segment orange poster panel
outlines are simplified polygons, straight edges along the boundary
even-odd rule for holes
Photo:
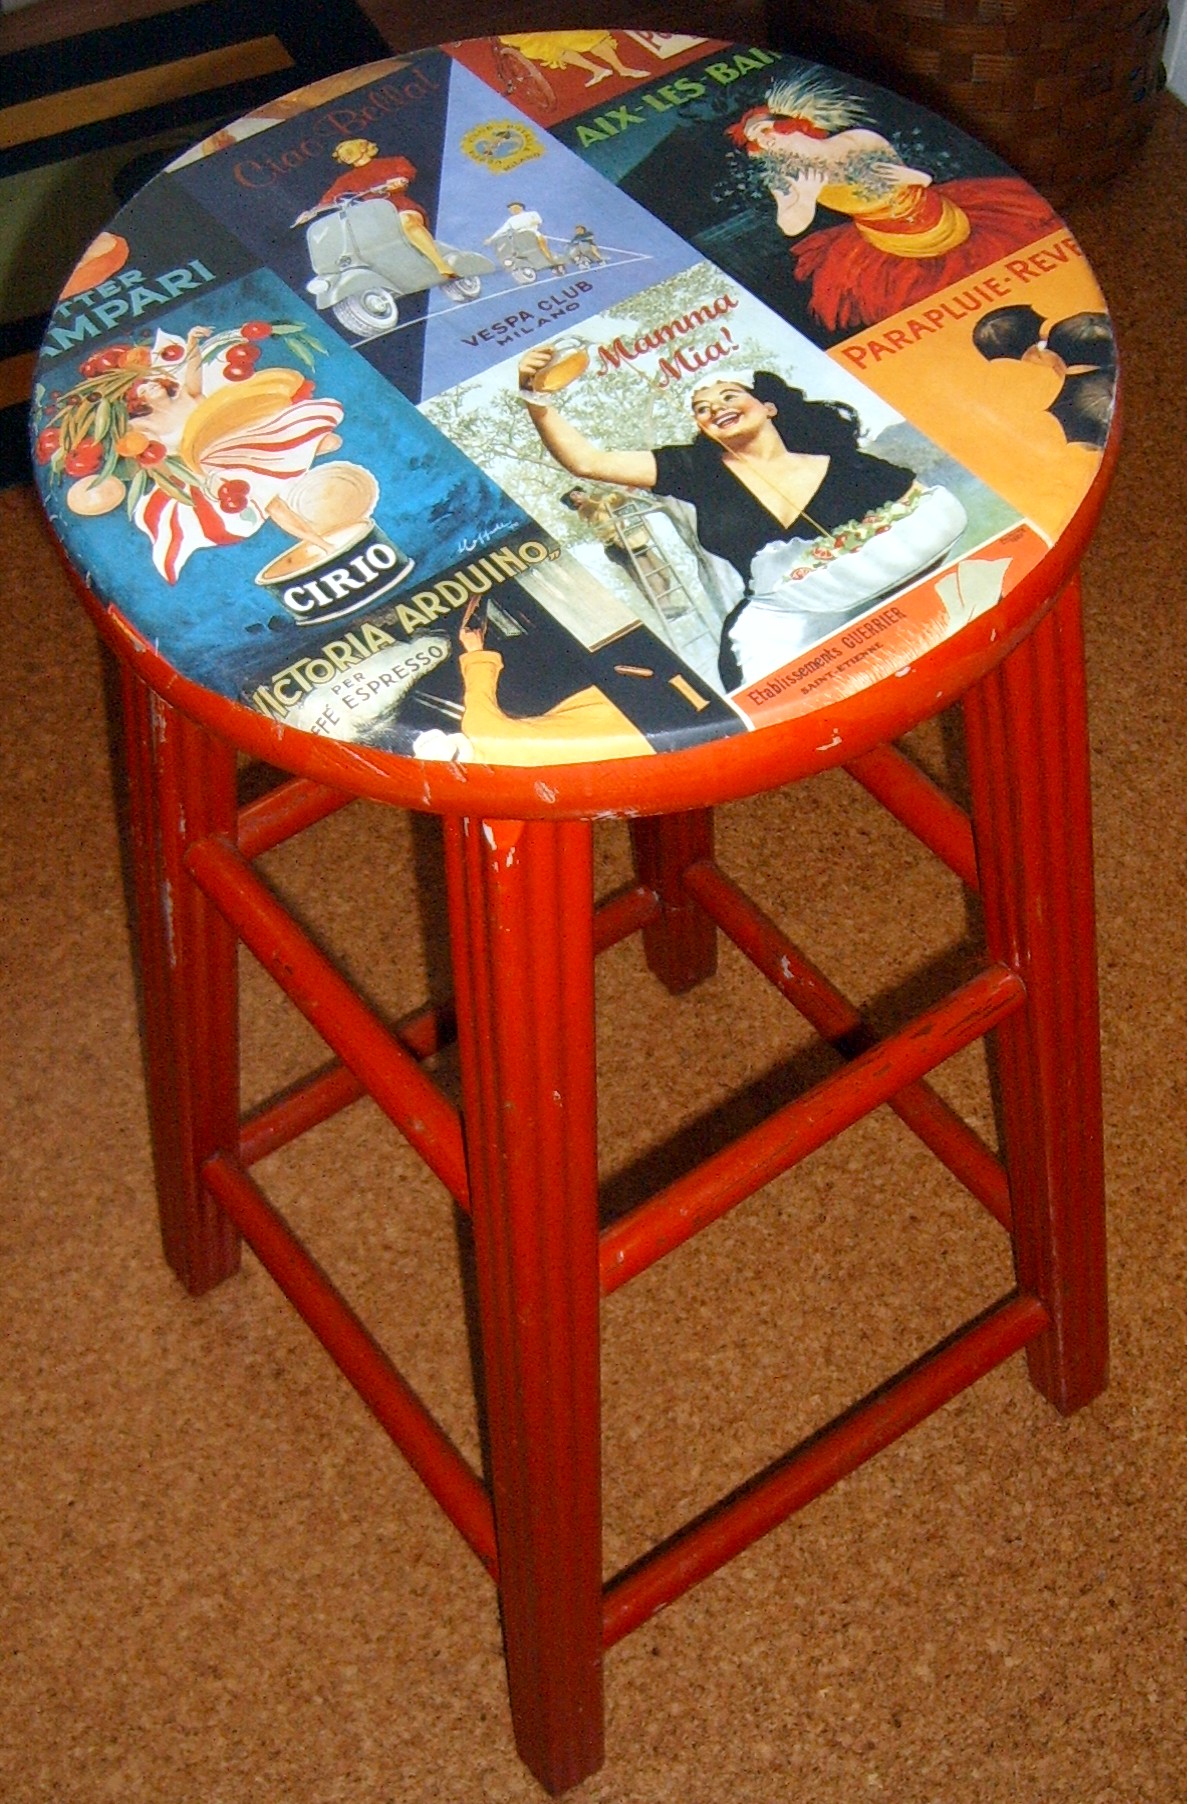
[[[833,348],[828,355],[853,373],[1055,539],[1063,531],[1085,493],[1102,450],[1113,401],[1115,353],[1103,296],[1074,236],[1065,228]]]

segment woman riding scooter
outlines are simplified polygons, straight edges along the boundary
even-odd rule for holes
[[[418,173],[405,156],[379,156],[376,144],[367,139],[347,139],[336,145],[332,156],[349,167],[324,193],[319,201],[294,219],[294,227],[306,226],[307,248],[314,276],[306,285],[321,312],[328,309],[347,330],[363,341],[392,331],[400,323],[400,298],[437,288],[452,302],[470,302],[481,290],[481,277],[496,268],[489,257],[436,242],[423,208],[405,192]]]
[[[445,260],[431,232],[425,210],[404,192],[417,173],[415,166],[402,156],[380,158],[376,143],[363,139],[350,139],[339,142],[332,154],[335,160],[348,166],[347,171],[327,189],[316,206],[300,214],[293,224],[305,224],[347,195],[374,194],[377,198],[384,194],[398,212],[400,225],[408,239],[445,279],[452,279],[458,274]]]

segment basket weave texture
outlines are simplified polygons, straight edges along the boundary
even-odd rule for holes
[[[883,83],[932,107],[983,140],[1056,202],[1107,179],[1125,166],[1148,130],[1165,77],[1162,58],[1168,27],[1167,7],[1144,0],[855,0],[768,0],[768,28],[772,44]]]

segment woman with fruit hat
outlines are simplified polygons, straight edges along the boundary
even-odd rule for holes
[[[126,399],[129,420],[137,422],[132,433],[159,441],[169,450],[177,450],[186,422],[204,395],[201,343],[210,336],[210,328],[196,326],[188,333],[180,361],[176,357],[176,345],[167,346],[171,353],[170,369],[177,374],[168,374],[152,363],[151,354],[137,358],[135,350],[124,358],[126,367],[141,367],[142,358],[148,368],[128,387]],[[84,377],[89,372],[85,364],[82,371]]]
[[[83,361],[79,383],[38,413],[45,423],[34,444],[38,461],[51,464],[54,476],[75,478],[65,496],[71,510],[88,516],[110,513],[127,499],[129,515],[152,542],[154,565],[173,584],[195,550],[248,539],[270,520],[295,539],[319,544],[321,535],[290,504],[285,494],[320,455],[338,449],[343,410],[338,400],[314,396],[312,383],[295,368],[277,364],[257,370],[262,346],[277,330],[271,322],[253,319],[235,331],[213,334],[208,327],[194,326],[184,339],[158,330],[152,346],[112,345]],[[284,326],[279,342],[294,346],[304,329]]]

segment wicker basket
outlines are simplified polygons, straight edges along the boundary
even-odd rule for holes
[[[1144,0],[820,0],[767,0],[770,43],[879,81],[945,114],[993,148],[1056,202],[1111,176],[1126,164],[1146,133],[1165,77],[1161,60],[1168,27],[1167,7]]]

